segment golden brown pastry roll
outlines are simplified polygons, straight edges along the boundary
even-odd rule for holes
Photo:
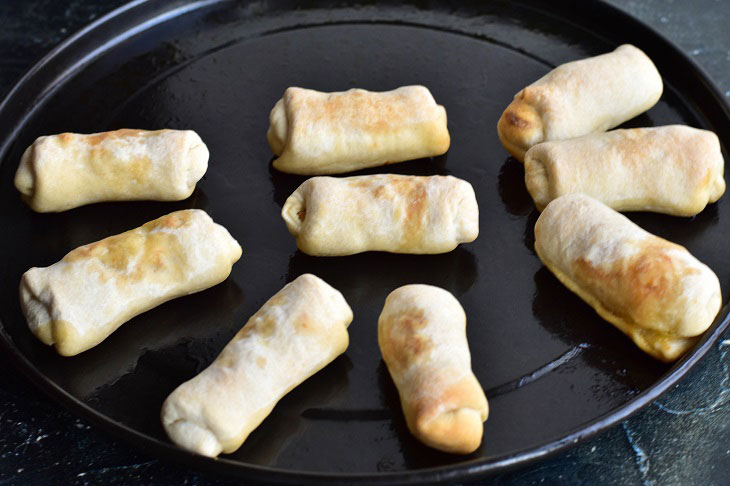
[[[179,386],[164,402],[161,414],[162,423],[171,440],[183,448],[211,457],[235,451],[269,414],[279,400],[295,387],[323,368],[346,350],[349,342],[347,328],[354,315],[341,293],[314,275],[305,274],[288,284],[264,304],[226,346],[211,365],[195,377]]]
[[[372,92],[360,89],[353,89],[343,92],[326,93],[294,87],[288,88],[272,110],[267,138],[273,152],[278,157],[272,164],[277,170],[290,173],[309,175],[342,173],[390,163],[440,155],[448,150],[450,143],[445,108],[436,103],[429,90],[422,86],[407,86],[386,92]]]
[[[610,129],[648,110],[660,99],[663,89],[662,79],[652,61],[639,49],[631,45],[626,44],[609,53],[560,65],[538,80],[517,93],[498,121],[498,135],[504,147],[517,159],[522,161],[526,151],[532,146],[544,141],[563,140]]]
[[[317,256],[343,256],[368,251],[383,251],[395,253],[432,254],[450,252],[459,244],[474,241],[478,235],[478,208],[473,188],[468,182],[451,176],[432,176],[428,177],[379,174],[346,178],[316,177],[307,180],[286,200],[281,213],[289,231],[296,238],[298,249],[307,254]]]
[[[185,199],[191,195],[197,183],[207,170],[209,152],[200,137],[194,131],[164,130],[153,131],[122,129],[114,131],[86,135],[70,133],[39,137],[24,153],[15,176],[15,185],[31,208],[39,212],[59,212],[92,203],[107,201],[148,200],[173,201]]]
[[[54,345],[59,354],[66,356],[76,355],[98,344],[131,318],[169,300],[209,288],[225,280],[231,272],[232,265],[241,257],[242,249],[225,228],[215,223],[204,211],[194,209],[174,212],[145,224],[138,228],[75,249],[51,266],[43,268],[34,267],[23,274],[20,286],[21,307],[31,331],[45,344]]]
[[[716,201],[725,193],[724,162],[718,137],[712,132],[679,125],[650,128],[621,129],[603,133],[596,133],[573,139],[541,143],[530,148],[525,155],[525,183],[538,209],[542,210],[550,201],[565,194],[584,193],[619,211],[650,211],[680,216],[692,216],[702,211],[708,204]]]
[[[466,335],[466,317],[463,309],[455,297],[446,290],[428,285],[415,284],[400,287],[388,295],[378,322],[378,341],[384,361],[398,390],[408,429],[423,443],[440,450],[452,453],[468,454],[479,448],[483,433],[483,423],[488,417],[488,404],[484,393],[471,368],[471,361]]]
[[[654,357],[664,361],[674,361],[697,342],[699,337],[713,322],[721,306],[721,293],[718,278],[710,268],[700,262],[683,247],[648,233],[622,215],[596,200],[581,194],[571,194],[554,199],[541,214],[535,226],[535,248],[539,257],[560,281],[595,309],[597,313],[630,337],[643,350]]]

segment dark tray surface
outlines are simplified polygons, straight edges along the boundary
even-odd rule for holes
[[[16,163],[3,163],[3,204],[15,217],[15,260],[5,275],[7,289],[27,266],[52,263],[74,246],[123,230],[180,207],[204,207],[244,244],[245,255],[229,282],[197,296],[171,303],[135,320],[94,351],[66,363],[25,336],[17,318],[7,318],[8,308],[17,313],[17,296],[8,292],[1,306],[3,322],[16,321],[15,342],[55,382],[113,418],[161,437],[156,408],[120,406],[119,397],[133,397],[133,403],[159,403],[174,386],[207,364],[248,315],[287,280],[312,270],[343,291],[356,310],[351,349],[324,373],[288,396],[274,414],[234,457],[264,463],[278,452],[280,461],[302,461],[311,469],[374,463],[366,454],[317,461],[300,453],[321,447],[322,437],[296,417],[317,421],[320,434],[338,443],[370,436],[377,441],[390,436],[403,451],[402,461],[377,461],[380,470],[439,465],[454,460],[421,447],[406,435],[397,408],[395,392],[380,363],[372,325],[389,289],[415,280],[443,285],[460,297],[470,317],[469,331],[476,371],[489,394],[492,413],[481,454],[494,458],[493,446],[505,453],[525,447],[520,427],[536,433],[535,445],[550,438],[551,421],[534,402],[552,403],[552,411],[565,411],[565,383],[587,391],[575,404],[569,419],[594,418],[598,406],[609,410],[651,384],[667,369],[644,357],[554,280],[530,252],[530,229],[535,217],[520,181],[521,167],[503,156],[492,126],[514,91],[558,62],[611,49],[611,45],[581,29],[553,32],[540,13],[520,10],[520,21],[535,20],[539,28],[525,37],[536,47],[530,56],[478,38],[420,27],[385,24],[334,25],[274,33],[259,39],[240,39],[221,49],[204,45],[206,40],[219,47],[225,35],[236,36],[235,27],[217,37],[209,32],[226,28],[219,14],[176,24],[174,29],[158,29],[154,42],[142,36],[126,45],[122,55],[112,50],[59,91],[23,131],[10,160],[37,134],[66,130],[89,131],[126,126],[189,126],[198,130],[212,149],[211,169],[193,198],[181,204],[146,204],[98,205],[55,216],[30,215],[8,184]],[[262,138],[269,108],[289,83],[326,89],[344,89],[362,77],[360,86],[381,90],[426,78],[438,101],[447,106],[454,145],[446,158],[392,167],[406,173],[451,173],[471,181],[477,189],[482,215],[482,235],[476,243],[439,258],[364,254],[344,261],[318,261],[295,252],[277,214],[281,202],[302,179],[278,174],[259,162],[243,166],[241,160],[264,161],[271,157]],[[685,244],[710,265],[726,284],[727,276],[709,260],[716,251],[706,234],[722,239],[721,203],[691,222],[642,214],[636,219],[650,230]],[[669,90],[662,104],[634,123],[638,126],[682,121],[701,126],[707,114]],[[375,59],[387,69],[375,73],[359,58],[349,60],[353,37],[374,48]],[[562,356],[567,364],[522,388],[511,385]],[[341,422],[328,427],[327,411],[353,413],[352,429],[344,430]],[[453,30],[453,17],[430,13],[415,20]],[[159,46],[159,35],[180,36],[187,27],[196,37]],[[373,272],[379,280],[347,280],[347,276]],[[338,65],[335,75],[313,68],[319,63]],[[276,75],[282,71],[302,73],[300,83]],[[490,80],[496,74],[510,78],[508,88]],[[422,55],[422,45],[430,45],[429,57],[441,60],[436,66]],[[521,27],[510,21],[496,27],[502,33]],[[588,321],[591,325],[579,331],[570,322]],[[239,224],[241,216],[258,219],[255,224]],[[508,420],[506,411],[528,410]],[[221,324],[200,329],[200,320]],[[321,60],[312,45],[332,58]],[[233,140],[225,133],[251,133]],[[565,43],[550,49],[545,39]],[[249,275],[275,276],[254,282]],[[460,73],[459,84],[452,86],[453,73]],[[533,399],[516,398],[529,389]],[[507,282],[488,276],[512,275]],[[242,94],[239,83],[255,88]],[[69,125],[68,111],[78,114]],[[258,78],[272,81],[257,87]],[[286,445],[295,436],[297,447]],[[223,119],[230,129],[219,129]],[[475,70],[474,58],[483,62]]]

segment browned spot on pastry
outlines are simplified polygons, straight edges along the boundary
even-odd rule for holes
[[[305,311],[295,317],[293,324],[294,328],[297,333],[310,333],[314,331],[316,327],[316,323],[309,314]]]
[[[427,211],[427,194],[425,184],[421,179],[411,181],[410,187],[404,187],[404,195],[406,200],[405,221],[405,226],[403,236],[403,246],[412,247],[420,242],[426,225],[425,218]]]
[[[390,96],[386,98],[372,93],[356,91],[345,94],[335,94],[322,98],[305,95],[301,101],[306,113],[316,122],[335,122],[339,126],[345,126],[353,124],[366,127],[371,130],[380,131],[391,130],[403,120],[403,112],[407,100],[403,97]]]
[[[306,215],[306,208],[303,209],[297,212],[297,215],[301,222],[302,221],[305,219]]]
[[[421,424],[428,422],[441,413],[447,413],[462,408],[472,408],[479,411],[483,402],[480,387],[474,387],[474,378],[468,375],[457,381],[447,385],[441,381],[433,381],[428,390],[423,390],[422,396],[413,405],[414,410],[417,420]],[[447,375],[441,378],[451,378],[451,376]]]
[[[175,229],[183,227],[189,224],[193,218],[194,212],[188,211],[178,211],[149,222],[142,226],[142,228],[148,231],[152,231],[156,229]]]
[[[217,366],[224,368],[229,368],[234,366],[237,360],[237,354],[224,348],[220,355],[216,358],[215,362]]]
[[[374,198],[378,198],[382,197],[385,193],[386,189],[384,185],[376,185],[372,190],[372,194]]]
[[[142,280],[153,282],[172,282],[184,280],[187,267],[186,255],[175,234],[164,232],[150,232],[158,227],[177,228],[190,218],[190,213],[174,213],[149,223],[142,227],[78,248],[65,256],[64,260],[70,263],[86,259],[92,260],[102,282],[112,279],[117,285],[122,286]]]
[[[255,328],[257,333],[263,338],[267,338],[273,335],[275,331],[276,327],[276,320],[272,317],[268,316],[263,319],[256,322]]]
[[[387,354],[393,357],[395,362],[394,365],[401,369],[419,361],[427,355],[433,347],[433,343],[430,338],[421,334],[422,329],[427,325],[427,320],[422,309],[416,309],[404,313],[395,318],[390,335],[391,338],[385,343],[388,347]]]
[[[507,111],[504,113],[507,123],[513,126],[522,129],[527,128],[531,125],[528,121],[511,111]]]
[[[267,361],[265,357],[260,356],[256,358],[256,363],[259,368],[263,368],[266,365]]]
[[[580,258],[574,264],[573,271],[579,281],[583,282],[592,294],[596,296],[605,308],[614,314],[626,318],[630,321],[640,324],[659,317],[680,298],[683,290],[677,283],[687,275],[699,273],[697,269],[678,264],[667,251],[673,250],[686,251],[680,246],[657,238],[645,243],[640,243],[638,252],[629,258],[616,261],[609,266],[595,266],[588,260]]]
[[[250,335],[257,335],[263,338],[268,338],[274,334],[276,327],[276,322],[273,317],[264,315],[264,316],[254,320],[249,321],[235,336],[234,339],[242,339]]]
[[[396,326],[401,327],[405,332],[412,333],[418,332],[426,326],[427,322],[423,309],[417,309],[410,312],[405,313],[399,316]]]
[[[88,144],[92,146],[96,146],[109,139],[121,138],[144,135],[145,134],[150,133],[143,130],[133,129],[121,129],[113,131],[105,132],[86,136],[85,139]]]
[[[71,143],[75,137],[75,135],[71,133],[63,133],[58,135],[58,139],[60,144],[63,145],[67,145]]]

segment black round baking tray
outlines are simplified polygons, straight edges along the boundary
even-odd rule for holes
[[[154,456],[168,458],[198,469],[266,481],[310,483],[414,483],[467,480],[539,459],[616,424],[666,391],[694,366],[728,326],[727,305],[699,345],[672,367],[652,360],[566,289],[540,264],[532,248],[536,212],[524,188],[522,167],[501,148],[495,122],[515,92],[561,62],[606,52],[627,41],[641,47],[655,61],[666,83],[661,103],[625,126],[646,126],[683,123],[716,131],[725,149],[730,137],[730,114],[723,98],[699,67],[676,47],[648,27],[607,4],[592,2],[319,2],[315,8],[305,2],[160,1],[135,1],[101,18],[56,47],[20,80],[0,106],[0,210],[6,234],[0,245],[5,257],[0,275],[0,343],[19,369],[60,404]],[[382,91],[409,84],[425,84],[447,109],[453,145],[446,156],[388,166],[387,171],[408,174],[453,174],[474,184],[480,207],[480,238],[446,255],[414,256],[374,253],[341,258],[313,258],[299,253],[278,214],[285,198],[305,179],[279,173],[270,167],[271,154],[265,139],[269,110],[288,85],[331,91],[359,87]],[[20,276],[28,267],[49,265],[77,246],[129,229],[168,212],[187,207],[204,208],[242,243],[245,254],[225,283],[201,293],[173,301],[134,319],[98,347],[73,358],[62,358],[30,336],[20,312],[17,291]],[[203,369],[253,312],[286,282],[305,272],[313,272],[341,290],[355,311],[349,350],[332,364],[289,394],[237,452],[214,460],[187,453],[167,441],[157,418],[162,400],[174,387]],[[469,457],[450,456],[424,447],[407,433],[395,389],[381,361],[375,337],[377,317],[387,293],[400,285],[417,282],[438,285],[452,291],[466,309],[474,371],[486,390],[491,410],[482,447]],[[119,128],[195,128],[211,150],[210,169],[191,198],[175,204],[142,202],[93,205],[58,214],[35,214],[23,205],[11,182],[23,149],[40,135],[70,131],[86,133]],[[730,291],[729,200],[727,196],[692,219],[637,213],[629,216],[648,230],[685,246],[719,275],[725,305]]]

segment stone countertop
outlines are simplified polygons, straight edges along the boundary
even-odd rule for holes
[[[496,476],[475,484],[635,484],[727,484],[730,471],[730,338],[729,331],[684,380],[659,400],[621,424],[574,448],[526,468]],[[0,375],[0,484],[185,484],[218,485],[242,484],[237,480],[206,475],[144,455],[75,417],[40,393],[1,356],[0,363],[7,372]],[[122,4],[124,0],[3,0],[0,5],[0,93],[6,92],[20,75],[56,44],[92,20]],[[730,3],[725,0],[697,0],[692,2],[669,0],[609,0],[615,5],[639,18],[676,43],[706,71],[726,97],[730,100]]]

